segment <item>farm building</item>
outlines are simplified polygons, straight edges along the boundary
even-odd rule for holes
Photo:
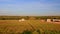
[[[22,19],[19,20],[19,22],[24,21],[26,20],[22,18]]]
[[[47,22],[51,22],[51,19],[47,19]]]
[[[60,19],[47,19],[47,22],[60,22]]]
[[[60,22],[60,19],[53,19],[53,22]]]

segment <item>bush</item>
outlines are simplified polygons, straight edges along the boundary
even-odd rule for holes
[[[21,34],[32,34],[32,32],[27,30],[26,30]]]

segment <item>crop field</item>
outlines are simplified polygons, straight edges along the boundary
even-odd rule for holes
[[[19,20],[0,20],[0,34],[60,34],[60,24],[52,23],[45,22],[41,22],[38,20],[27,20],[19,22]]]

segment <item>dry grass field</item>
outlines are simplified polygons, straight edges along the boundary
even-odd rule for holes
[[[0,20],[0,34],[60,34],[60,24],[53,23],[41,22],[38,20],[27,20],[20,22],[18,21],[20,20]],[[26,31],[27,31],[27,32],[26,33]]]

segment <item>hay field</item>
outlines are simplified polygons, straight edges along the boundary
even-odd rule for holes
[[[19,20],[0,20],[0,34],[56,34],[60,34],[60,24],[53,23],[41,22],[38,20],[26,20],[22,22],[19,22]],[[26,32],[28,33],[23,32],[27,30],[28,30],[30,33]],[[36,32],[35,33],[35,31],[36,31]]]

